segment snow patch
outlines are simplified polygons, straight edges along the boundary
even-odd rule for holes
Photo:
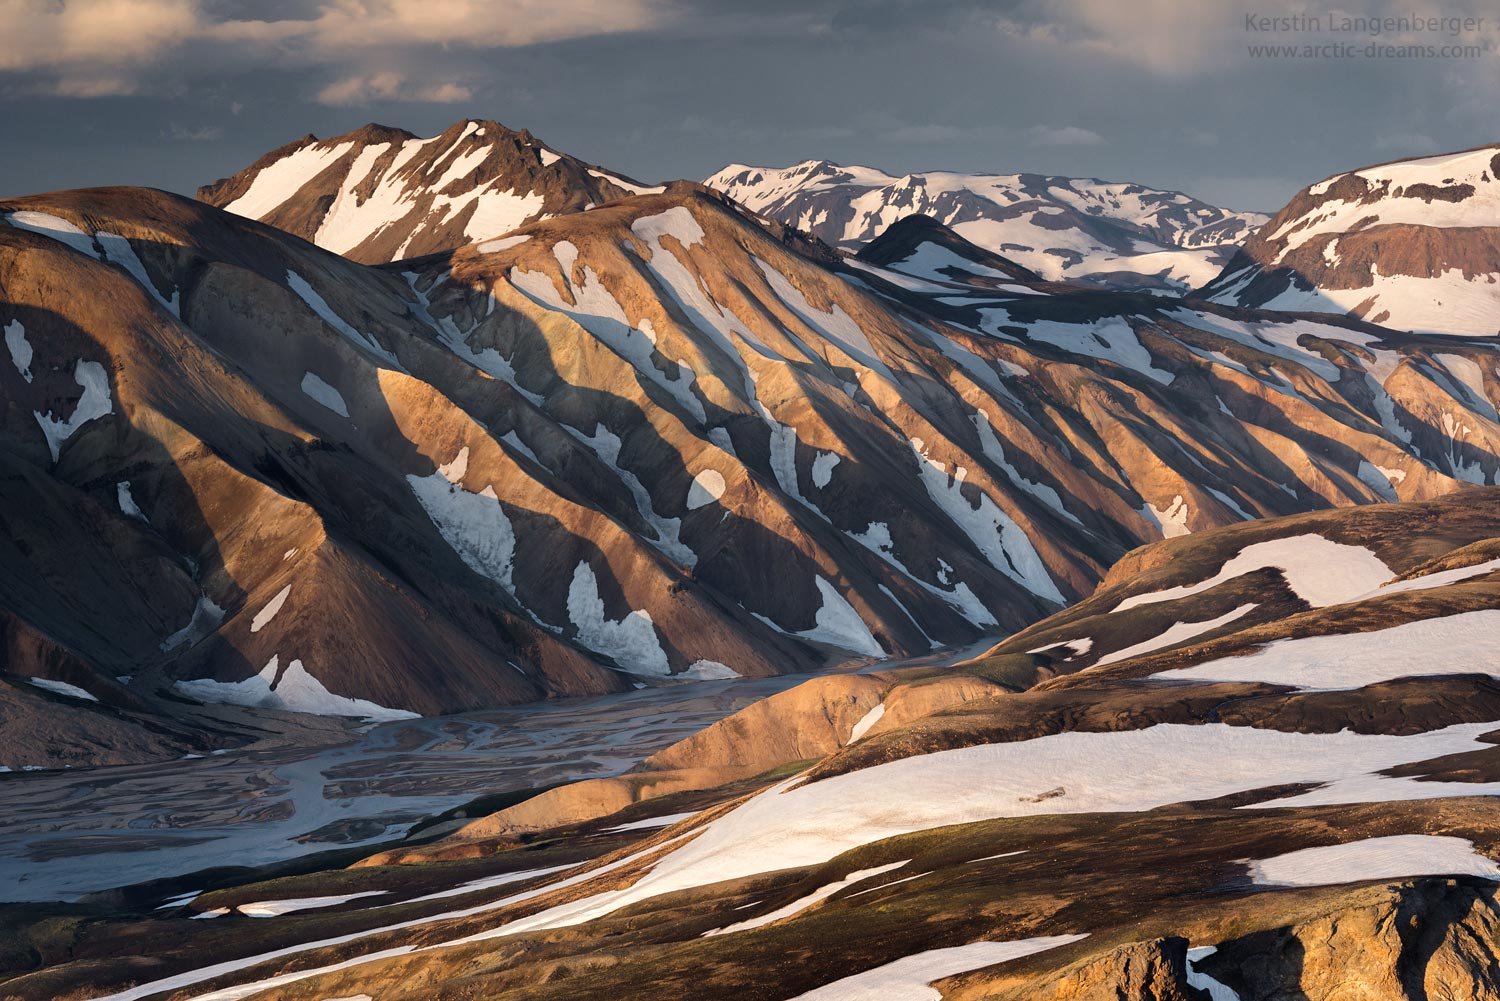
[[[286,274],[288,285],[325,323],[351,342],[393,365],[398,364],[394,356],[369,337],[358,331],[337,314],[316,290],[304,278],[289,269]]]
[[[929,495],[971,540],[992,566],[1036,595],[1060,605],[1066,603],[1028,536],[986,493],[977,491],[978,505],[974,507],[961,491],[967,472],[964,466],[956,466],[950,478],[946,465],[929,457],[922,439],[913,438],[911,445],[918,462],[920,478]]]
[[[874,638],[868,627],[853,607],[834,586],[821,576],[815,575],[815,583],[822,597],[822,603],[815,616],[814,628],[791,634],[802,638],[831,645],[870,657],[882,658],[888,655]]]
[[[305,394],[331,411],[345,418],[349,417],[348,407],[344,399],[337,389],[312,372],[306,372],[301,382],[301,389]]]
[[[910,859],[852,872],[842,879],[825,885],[804,896],[768,913],[723,927],[704,932],[701,937],[713,937],[761,927],[797,915],[854,884],[894,870],[907,865]]]
[[[487,241],[477,245],[476,251],[481,254],[494,254],[520,245],[531,239],[530,234],[520,234]]]
[[[701,659],[694,662],[677,676],[697,680],[730,680],[742,677],[738,672],[726,665],[712,660]]]
[[[1310,533],[1252,544],[1223,564],[1216,574],[1195,584],[1175,587],[1125,598],[1113,610],[1122,611],[1143,605],[1178,599],[1200,593],[1231,579],[1268,567],[1279,568],[1292,591],[1313,607],[1323,607],[1348,601],[1368,591],[1394,576],[1394,572],[1366,547],[1341,544],[1314,533]]]
[[[352,141],[329,147],[313,144],[302,148],[260,170],[242,195],[224,206],[227,211],[252,219],[260,219],[289,199],[307,183],[320,174],[352,148]]]
[[[1084,656],[1092,650],[1094,641],[1091,636],[1078,639],[1055,642],[1044,646],[1027,651],[1030,654],[1043,654],[1059,649],[1065,649],[1069,651],[1069,656],[1065,658],[1070,660],[1076,657]]]
[[[53,239],[91,258],[97,258],[93,237],[69,221],[44,212],[25,210],[5,214],[8,225]]]
[[[58,460],[62,445],[87,422],[112,413],[112,402],[108,376],[102,364],[93,361],[79,360],[75,365],[74,380],[84,390],[71,417],[64,421],[53,417],[50,411],[45,416],[38,412],[33,413],[45,436],[54,463]]]
[[[117,502],[123,514],[144,522],[148,520],[139,507],[133,497],[130,481],[120,481],[116,486]]]
[[[706,469],[696,475],[690,486],[686,502],[687,510],[695,510],[717,501],[723,496],[726,486],[723,475],[716,470]]]
[[[586,560],[580,562],[575,569],[568,593],[567,607],[570,620],[575,627],[577,641],[587,648],[610,658],[623,669],[631,673],[666,677],[671,673],[668,658],[659,641],[651,615],[645,610],[632,610],[620,621],[607,619],[594,568]]]
[[[1475,564],[1432,573],[1409,579],[1389,582],[1372,591],[1353,599],[1359,601],[1390,594],[1429,589],[1446,586],[1476,577],[1500,571],[1500,558]]]
[[[1032,955],[1079,941],[1087,936],[1083,933],[999,942],[981,941],[958,947],[928,950],[831,983],[796,996],[790,1001],[941,1001],[941,993],[929,985],[935,981]]]
[[[122,236],[107,232],[101,231],[96,234],[96,238],[104,252],[104,258],[118,264],[147,292],[174,316],[180,316],[178,291],[174,290],[170,299],[163,296],[150,278],[130,242]]]
[[[1250,653],[1159,673],[1151,677],[1173,680],[1257,682],[1317,691],[1350,690],[1400,678],[1482,673],[1500,678],[1500,655],[1495,652],[1493,638],[1500,629],[1500,610],[1487,609],[1405,623],[1384,629],[1276,640]]]
[[[1473,876],[1500,881],[1500,866],[1476,850],[1472,842],[1459,837],[1427,835],[1397,835],[1364,839],[1343,844],[1310,848],[1250,862],[1248,868],[1250,879],[1257,885],[1282,887],[1331,885],[1422,876]]]
[[[648,818],[603,829],[605,833],[613,833],[664,828],[696,816],[696,811]]]
[[[1213,619],[1190,622],[1177,622],[1156,636],[1103,656],[1096,662],[1095,666],[1102,666],[1177,645],[1202,634],[1209,632],[1236,620],[1258,607],[1258,603],[1247,603]]]
[[[882,702],[867,712],[852,728],[846,746],[854,743],[861,739],[885,714],[885,704]]]
[[[949,590],[922,579],[906,567],[897,556],[888,525],[883,522],[871,522],[862,533],[847,532],[850,538],[864,546],[925,590],[946,602],[975,625],[983,627],[998,624],[988,609],[983,605],[964,581],[952,582]],[[949,583],[945,572],[943,584]]]
[[[206,595],[200,595],[188,623],[181,629],[171,634],[162,642],[160,649],[164,652],[168,652],[180,646],[190,647],[212,633],[224,617],[225,611]]]
[[[1186,978],[1190,986],[1196,987],[1208,993],[1211,1001],[1242,1001],[1237,992],[1208,975],[1197,970],[1196,963],[1214,954],[1218,948],[1214,946],[1189,948],[1187,955]]]
[[[210,679],[176,681],[173,686],[183,694],[206,703],[226,704],[320,715],[361,717],[374,720],[395,720],[421,718],[418,713],[382,706],[370,701],[337,695],[331,692],[297,660],[292,660],[278,680],[279,657],[274,655],[259,673],[239,682],[222,682]]]
[[[61,681],[36,677],[29,678],[29,683],[38,688],[71,698],[98,703],[99,699],[84,689]]]
[[[1404,470],[1387,470],[1361,458],[1357,471],[1358,479],[1373,490],[1383,501],[1394,502],[1399,499],[1393,484],[1405,478]]]
[[[253,617],[250,627],[252,633],[258,632],[271,622],[284,605],[291,589],[291,585],[289,584],[282,589]]]
[[[841,460],[840,454],[833,452],[819,452],[812,463],[811,476],[814,483],[819,489],[826,488],[831,480],[832,473]]]
[[[1144,511],[1160,530],[1164,538],[1173,538],[1191,534],[1191,530],[1187,525],[1190,512],[1189,506],[1181,495],[1176,495],[1166,509],[1161,509],[1149,503],[1145,507]]]
[[[390,891],[374,890],[347,894],[259,901],[236,905],[234,909],[242,915],[255,918],[267,918],[302,910],[319,909],[336,906],[357,899],[386,895]]]
[[[488,485],[478,493],[467,491],[456,481],[461,480],[467,468],[469,449],[465,445],[451,463],[424,477],[408,473],[407,482],[430,519],[448,545],[470,569],[496,583],[514,597],[513,572],[515,537],[512,523],[505,513],[492,486]]]
[[[4,338],[14,366],[25,382],[29,384],[34,379],[30,367],[33,358],[33,350],[25,335],[24,326],[17,320],[6,325],[4,329]]]
[[[704,238],[704,232],[690,210],[683,206],[675,206],[662,213],[639,217],[631,223],[631,231],[646,243],[658,243],[662,237],[670,236],[677,240],[685,249],[693,246]]]

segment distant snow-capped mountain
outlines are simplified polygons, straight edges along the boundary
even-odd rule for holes
[[[812,233],[829,243],[853,250],[880,235],[891,224],[914,213],[931,216],[974,244],[1012,260],[1049,280],[1080,281],[1104,286],[1184,291],[1209,279],[1267,216],[1223,209],[1182,194],[1133,184],[1027,174],[989,175],[946,172],[912,173],[898,178],[868,167],[846,167],[823,160],[810,160],[782,169],[732,164],[704,181],[754,210]]]
[[[598,205],[627,195],[661,191],[549,148],[526,130],[514,131],[494,121],[470,119],[456,123],[440,134],[425,140],[403,130],[372,124],[326,141],[310,135],[271,152],[242,171],[199,189],[198,197],[211,205],[271,224],[361,263],[381,263],[437,253],[503,233],[537,220]]]
[[[1500,332],[1500,205],[1500,145],[1463,152],[1384,164],[1335,175],[1303,190],[1255,236],[1202,293],[1213,302],[1283,310],[1346,313],[1395,329],[1418,332],[1493,336]]]

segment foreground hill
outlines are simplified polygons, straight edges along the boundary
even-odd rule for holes
[[[1140,543],[1258,517],[1399,498],[1426,499],[1497,475],[1496,389],[1478,348],[1398,335],[1347,321],[1321,323],[1131,295],[1061,291],[982,262],[921,277],[910,269],[936,238],[958,260],[966,246],[928,228],[882,258],[842,264],[806,237],[767,227],[723,196],[687,184],[533,224],[505,237],[391,268],[366,268],[245,218],[158,192],[106,188],[0,202],[0,321],[9,354],[0,437],[8,529],[1,574],[10,697],[49,706],[8,715],[0,766],[54,766],[202,751],[244,741],[247,726],[206,705],[367,718],[438,713],[678,679],[766,676],[853,658],[899,657],[1020,629],[1089,593],[1112,562]],[[79,732],[38,742],[28,721],[75,716]],[[153,730],[152,715],[199,720],[191,732]]]
[[[527,131],[513,131],[494,121],[469,119],[456,123],[440,134],[424,140],[406,131],[373,124],[323,141],[310,135],[273,151],[240,172],[200,188],[197,196],[207,203],[275,226],[358,262],[377,263],[423,256],[502,234],[530,221],[590,207],[652,188],[551,149]]]
[[[184,894],[158,889],[106,910],[72,914],[68,943],[58,944],[51,919],[15,925],[12,951],[45,950],[40,966],[5,985],[18,997],[329,999],[647,997],[805,999],[931,997],[983,999],[1486,998],[1500,991],[1499,924],[1500,663],[1492,643],[1500,608],[1500,490],[1474,488],[1438,502],[1318,512],[1166,540],[1130,554],[1091,598],[970,664],[819,679],[721,721],[605,788],[596,781],[545,794],[438,839],[451,822],[352,867]],[[154,958],[125,965],[110,960],[124,951]]]
[[[1335,175],[1303,190],[1252,238],[1200,294],[1214,302],[1302,312],[1344,313],[1398,330],[1489,337],[1500,333],[1500,147],[1490,146],[1464,152],[1384,164]]]
[[[892,224],[912,214],[930,215],[976,245],[1008,258],[1052,281],[1066,280],[1108,287],[1183,291],[1207,281],[1266,217],[1214,207],[1183,194],[1138,185],[1027,174],[995,175],[930,172],[895,177],[867,167],[846,167],[815,159],[784,168],[730,165],[704,181],[752,209],[852,251],[877,237]]]

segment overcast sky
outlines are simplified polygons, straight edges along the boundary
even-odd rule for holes
[[[1500,141],[1500,8],[1474,0],[1349,0],[1332,8],[1222,0],[464,0],[0,0],[0,121],[4,124],[0,196],[87,185],[142,184],[183,192],[244,167],[270,149],[308,133],[327,138],[373,120],[430,136],[462,117],[483,117],[530,129],[551,145],[646,181],[703,176],[730,162],[777,166],[812,157],[900,172],[943,169],[1092,176],[1175,188],[1233,208],[1276,209],[1299,188],[1341,168]],[[1339,26],[1342,16],[1411,16],[1483,17],[1482,24]],[[1249,52],[1257,44],[1321,46],[1313,55],[1270,57]],[[1366,50],[1371,43],[1408,47],[1403,55]],[[1288,20],[1246,25],[1246,15]]]

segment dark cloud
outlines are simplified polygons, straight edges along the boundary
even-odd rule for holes
[[[1030,171],[1095,176],[1175,187],[1237,207],[1275,209],[1300,186],[1341,168],[1412,153],[1492,141],[1500,113],[1490,98],[1500,80],[1497,57],[1453,61],[1271,60],[1249,56],[1241,7],[1148,0],[769,0],[752,6],[733,0],[362,0],[360,5],[307,0],[69,0],[70,22],[37,16],[63,7],[24,0],[0,0],[0,27],[11,41],[0,59],[0,99],[5,105],[7,157],[0,161],[0,194],[102,183],[143,183],[188,192],[300,134],[333,135],[374,119],[431,135],[461,116],[491,117],[530,129],[560,147],[642,178],[701,177],[732,161],[780,165],[809,157],[868,163],[889,170]],[[1398,0],[1364,0],[1339,6],[1374,13],[1395,11]],[[1413,8],[1459,10],[1474,4],[1410,0]],[[1256,10],[1286,6],[1266,0]]]

